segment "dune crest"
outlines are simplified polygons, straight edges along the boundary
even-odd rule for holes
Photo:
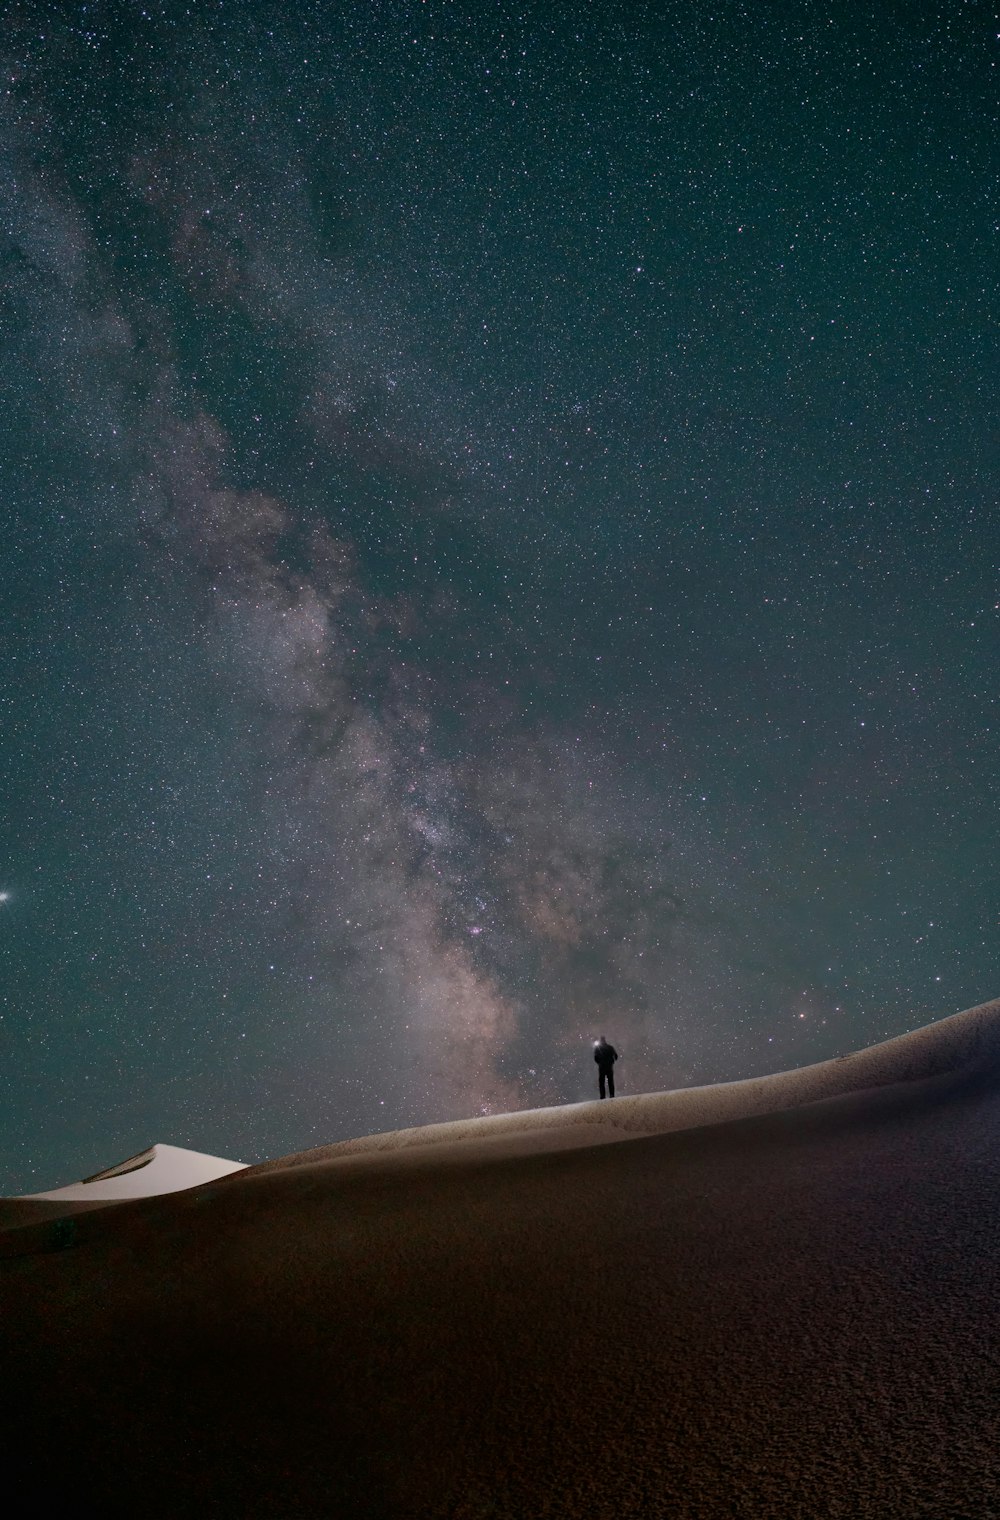
[[[601,1100],[451,1121],[358,1137],[267,1161],[248,1169],[248,1175],[292,1167],[396,1153],[412,1154],[430,1147],[454,1149],[562,1149],[620,1141],[643,1135],[664,1134],[768,1114],[864,1090],[943,1077],[1000,1076],[1000,1001],[989,1001],[870,1047],[808,1066],[733,1082]]]

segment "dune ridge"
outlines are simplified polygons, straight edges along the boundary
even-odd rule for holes
[[[247,1169],[245,1177],[285,1168],[357,1160],[425,1150],[526,1148],[559,1149],[623,1141],[644,1135],[665,1134],[756,1117],[864,1090],[949,1076],[962,1079],[1000,1075],[1000,999],[994,999],[869,1047],[808,1066],[732,1082],[561,1105],[554,1107],[475,1117],[373,1134],[333,1143],[260,1163]]]
[[[921,1082],[1000,1078],[1000,999],[994,999],[869,1047],[808,1066],[737,1081],[499,1114],[480,1116],[360,1136],[271,1159],[249,1166],[160,1145],[152,1150],[185,1163],[183,1178],[175,1165],[174,1184],[148,1190],[167,1194],[234,1183],[297,1167],[333,1166],[336,1170],[536,1155],[694,1130],[778,1113],[868,1090]],[[101,1184],[75,1184],[45,1193],[0,1199],[0,1232],[40,1225],[60,1217],[137,1202],[147,1193],[149,1167],[137,1179],[130,1173]],[[191,1162],[208,1164],[192,1172]]]

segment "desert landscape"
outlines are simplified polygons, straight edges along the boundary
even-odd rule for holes
[[[77,1512],[119,1516],[385,1516],[408,1520],[540,1520],[544,1517],[985,1517],[1000,1514],[997,1414],[1000,1331],[1000,1001],[983,1005],[843,1059],[752,1081],[472,1120],[343,1143],[246,1168],[160,1196],[88,1201],[78,1195],[5,1201],[1,1219],[7,1465],[26,1514],[59,1501]],[[182,1152],[163,1146],[178,1181]]]
[[[8,1520],[901,1520],[1000,1520],[1000,1019],[998,778],[996,16],[973,0],[907,5],[292,3],[15,3],[3,16],[0,408],[4,659],[0,732],[0,1380]]]

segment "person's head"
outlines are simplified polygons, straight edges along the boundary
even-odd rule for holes
[[[603,1045],[607,1044],[605,1036],[601,1035],[596,1043],[599,1045]]]

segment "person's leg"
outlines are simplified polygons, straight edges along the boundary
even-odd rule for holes
[[[599,1066],[599,1095],[602,1100],[605,1098],[605,1082],[606,1074],[603,1068]]]
[[[614,1077],[613,1068],[608,1070],[608,1084],[609,1096],[613,1098],[615,1095]]]

